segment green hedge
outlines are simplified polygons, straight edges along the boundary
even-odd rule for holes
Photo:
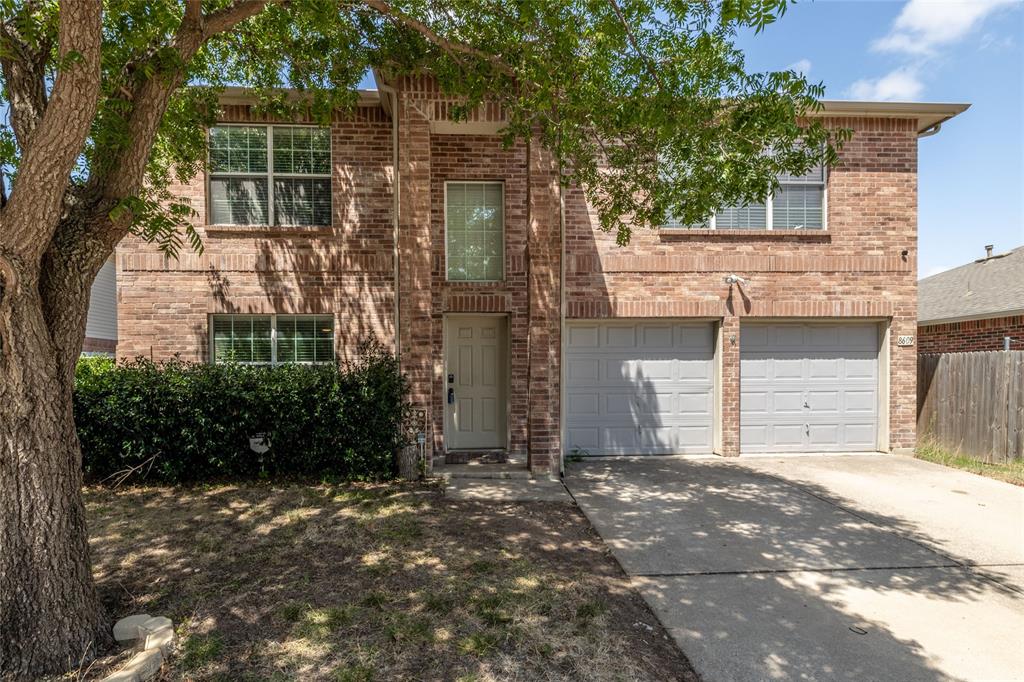
[[[74,409],[86,476],[91,481],[117,480],[130,470],[132,479],[168,483],[276,477],[326,477],[350,480],[388,479],[396,475],[396,453],[406,443],[405,420],[407,412],[407,384],[394,357],[377,344],[363,344],[357,361],[339,366],[284,365],[273,367],[180,362],[154,363],[144,359],[116,365],[109,359],[85,358],[78,363],[75,382]],[[261,455],[250,450],[250,435],[268,433],[271,448]]]

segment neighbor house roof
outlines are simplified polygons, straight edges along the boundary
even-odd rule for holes
[[[1024,245],[1002,254],[996,254],[919,281],[918,315],[919,324],[932,324],[1024,314]]]

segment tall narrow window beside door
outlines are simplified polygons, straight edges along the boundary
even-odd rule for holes
[[[330,133],[329,129],[306,126],[274,126],[227,125],[210,128],[209,140],[209,197],[210,223],[216,225],[327,226],[331,225],[331,156]]]
[[[445,189],[446,240],[447,279],[451,281],[501,281],[504,277],[503,185],[499,182],[447,182]]]

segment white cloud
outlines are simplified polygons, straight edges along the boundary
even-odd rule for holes
[[[888,34],[872,43],[872,49],[885,52],[901,52],[920,55],[933,54],[937,48],[960,41],[986,17],[1002,7],[1012,4],[1017,0],[909,0],[893,24]]]
[[[877,79],[861,79],[852,84],[848,90],[848,95],[854,99],[863,100],[880,100],[885,101],[914,100],[922,93],[924,86],[918,75],[917,68],[912,66],[898,68]]]
[[[1019,4],[1021,0],[908,0],[886,34],[872,43],[871,47],[874,51],[907,54],[902,65],[877,78],[864,78],[856,81],[847,90],[847,95],[857,99],[880,100],[915,100],[925,91],[921,74],[930,72],[929,65],[941,51],[962,40],[986,18],[1006,6]],[[991,35],[986,35],[979,39],[979,49],[990,49],[1000,47]]]
[[[787,66],[785,70],[792,70],[805,76],[809,74],[813,63],[808,59],[804,58],[797,61]]]

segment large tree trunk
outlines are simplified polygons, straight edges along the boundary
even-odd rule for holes
[[[20,680],[68,670],[91,658],[109,638],[92,577],[82,493],[81,455],[73,419],[70,375],[74,360],[72,348],[57,349],[48,327],[37,279],[23,270],[12,288],[9,284],[0,303],[1,328],[7,332],[0,348],[2,375],[0,379],[0,592],[0,678]],[[84,330],[79,330],[66,345],[80,348]]]

